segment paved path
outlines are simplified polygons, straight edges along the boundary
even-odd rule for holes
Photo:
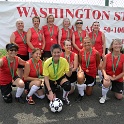
[[[99,98],[101,95],[101,89],[97,84],[94,88],[94,91],[92,96],[88,97],[89,96],[84,96],[83,101],[79,103],[75,103],[75,101],[74,100],[77,94],[77,89],[76,92],[74,94],[69,97],[71,101],[71,106],[67,106],[65,105],[63,106],[63,110],[59,113],[52,113],[49,109],[48,104],[46,99],[42,100],[40,100],[36,98],[35,99],[36,104],[34,105],[29,105],[26,103],[22,105],[23,104],[17,103],[14,99],[13,103],[9,104],[4,103],[0,94],[0,124],[124,124],[124,99],[122,100],[116,100],[112,92],[109,92],[108,95],[111,98],[104,104],[99,104]],[[15,90],[14,93],[15,95]]]

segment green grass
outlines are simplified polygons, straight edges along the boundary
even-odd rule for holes
[[[0,49],[0,58],[1,58],[6,55],[6,50],[4,49]]]

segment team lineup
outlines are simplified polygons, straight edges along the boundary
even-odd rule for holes
[[[93,89],[96,83],[96,79],[97,73],[101,83],[102,91],[101,89],[102,95],[98,102],[102,104],[106,102],[107,98],[107,94],[109,90],[113,91],[116,98],[119,100],[123,98],[123,87],[124,65],[124,56],[121,52],[122,48],[122,41],[119,39],[114,39],[111,43],[109,48],[109,52],[105,56],[106,42],[105,35],[100,29],[100,25],[98,21],[93,22],[92,27],[92,31],[89,33],[82,29],[83,25],[82,19],[77,19],[75,23],[76,30],[74,31],[68,27],[71,25],[69,18],[63,18],[63,28],[59,29],[60,28],[53,23],[55,19],[53,15],[48,15],[46,24],[41,28],[39,27],[40,23],[40,17],[34,16],[32,19],[33,27],[29,28],[27,32],[24,31],[24,23],[22,19],[16,19],[16,26],[17,30],[12,33],[10,37],[10,43],[6,45],[7,55],[0,59],[0,84],[1,92],[3,99],[6,103],[11,103],[13,99],[12,93],[12,87],[16,85],[17,89],[15,96],[16,101],[20,103],[25,103],[25,98],[27,103],[31,105],[36,104],[32,96],[34,95],[40,99],[47,98],[50,107],[52,112],[61,111],[63,103],[70,106],[71,102],[68,97],[68,96],[74,92],[76,87],[78,92],[76,99],[75,97],[75,102],[81,102],[85,94],[88,96],[92,95]],[[56,92],[60,87],[62,90],[62,100],[58,99]],[[58,111],[57,109],[52,109],[52,107],[55,108],[55,104],[59,106]],[[26,94],[26,98],[22,97],[24,92]]]

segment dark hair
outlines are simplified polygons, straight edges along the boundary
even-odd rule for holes
[[[33,23],[35,18],[39,20],[40,23],[40,17],[38,16],[34,16],[32,19],[32,21]]]
[[[36,51],[40,51],[40,52],[42,51],[38,48],[34,48],[32,51],[32,56]]]
[[[62,50],[60,45],[59,44],[56,44],[52,45],[50,50],[52,53],[54,49],[60,49],[60,52]]]
[[[94,23],[98,23],[100,27],[100,23],[98,21],[94,21],[92,25],[93,27]]]
[[[47,24],[48,22],[49,17],[53,16],[51,17],[53,17],[53,22],[55,20],[54,16],[51,14],[47,16]]]
[[[10,50],[11,48],[15,48],[18,52],[19,47],[14,43],[8,43],[6,46],[6,51]]]

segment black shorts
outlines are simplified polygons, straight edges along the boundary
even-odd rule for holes
[[[27,61],[29,59],[29,55],[27,54],[28,55],[23,55],[17,54],[17,56],[21,58],[23,60]],[[24,68],[24,66],[20,65],[18,65],[18,68]]]
[[[123,92],[123,83],[121,82],[115,81],[111,81],[112,83],[112,87],[111,91],[122,94]]]
[[[12,92],[12,86],[15,87],[17,85],[13,85],[11,81],[9,84],[5,85],[0,85],[1,93],[3,95],[7,95]],[[13,79],[14,81],[18,78],[21,78],[19,76],[15,76]]]
[[[27,81],[26,83],[25,81],[25,88],[26,90],[30,90],[29,84],[30,86],[31,81]],[[43,88],[44,87],[40,86],[39,90]]]
[[[83,73],[85,74],[85,79],[86,79],[85,83],[86,85],[91,84],[95,81],[95,78],[86,74],[87,73]]]
[[[69,83],[73,83],[77,81],[77,72],[76,71],[72,72],[72,74],[69,78],[66,74],[66,78],[71,82]]]
[[[42,58],[48,58],[52,57],[51,52],[49,51],[44,51],[42,55]]]
[[[67,77],[65,75],[60,78],[61,78],[55,81],[49,80],[50,86],[53,93],[55,93],[55,91],[57,87],[57,85],[60,85],[60,83],[62,80],[63,79]],[[49,94],[47,87],[46,87],[46,84],[44,85],[45,86],[45,92],[46,94]],[[57,82],[55,83],[55,82]],[[57,83],[57,84],[56,83]]]

